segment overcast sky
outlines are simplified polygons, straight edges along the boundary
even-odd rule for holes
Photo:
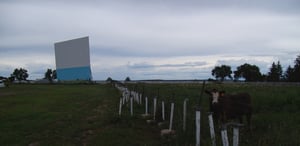
[[[55,69],[54,43],[82,37],[89,36],[92,74],[95,80],[104,80],[108,78],[123,80],[128,76],[133,80],[138,79],[206,79],[211,77],[211,71],[215,66],[225,64],[231,66],[233,71],[240,65],[247,63],[259,66],[262,73],[267,73],[272,63],[280,61],[284,69],[289,65],[294,65],[293,62],[300,53],[300,0],[149,0],[123,0],[115,1],[87,0],[83,1],[53,0],[49,1],[37,0],[0,0],[0,76],[9,76],[15,68],[24,68],[29,71],[30,79],[43,78],[44,74],[48,68]]]

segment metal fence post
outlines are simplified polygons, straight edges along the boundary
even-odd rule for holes
[[[222,142],[223,146],[229,146],[228,138],[227,131],[227,126],[228,125],[224,124],[223,123],[221,132]]]
[[[157,98],[155,96],[153,100],[154,104],[153,102],[154,106],[153,111],[153,119],[155,122],[156,118],[156,112],[157,102]]]
[[[216,146],[216,142],[215,133],[213,119],[212,114],[214,113],[210,112],[209,111],[208,116],[209,122],[210,132],[212,144],[212,146]]]
[[[133,116],[133,97],[130,97],[130,108],[131,116]]]
[[[164,122],[165,118],[165,105],[163,100],[162,102],[162,119]]]
[[[200,123],[201,119],[201,113],[200,106],[196,108],[196,117],[195,121],[196,127],[196,146],[200,146],[200,125],[201,121]]]
[[[188,99],[187,98],[184,100],[183,107],[183,131],[186,131],[186,119],[187,107],[187,103]]]
[[[119,114],[121,117],[122,107],[122,101],[123,101],[122,97],[120,97],[119,108]]]
[[[169,127],[169,131],[172,131],[173,118],[174,110],[174,102],[172,102],[171,105],[171,109],[170,120]]]

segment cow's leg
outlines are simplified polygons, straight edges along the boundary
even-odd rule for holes
[[[217,112],[213,113],[213,117],[215,125],[218,125],[219,123],[219,119],[220,121],[219,117],[219,113],[215,113]]]
[[[221,115],[221,120],[222,124],[225,124],[226,120],[227,116],[226,118],[226,114],[227,113],[223,112],[219,115]]]

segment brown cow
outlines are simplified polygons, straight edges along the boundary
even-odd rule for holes
[[[210,95],[210,111],[214,113],[214,117],[216,121],[220,121],[223,123],[227,122],[229,120],[238,119],[242,124],[243,120],[243,116],[246,116],[247,121],[249,128],[252,114],[251,96],[247,93],[227,94],[225,94],[225,91],[218,91],[214,89],[211,91],[206,90],[205,92]]]

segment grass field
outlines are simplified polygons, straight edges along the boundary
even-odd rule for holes
[[[159,101],[163,99],[166,103],[168,112],[170,101],[175,100],[175,105],[174,128],[176,131],[176,136],[172,138],[161,138],[159,134],[160,130],[158,126],[146,124],[145,120],[138,115],[144,113],[144,106],[138,105],[134,105],[134,110],[135,116],[131,117],[129,113],[129,108],[125,106],[121,118],[117,114],[120,94],[117,89],[109,84],[105,85],[82,85],[78,84],[70,85],[30,85],[22,84],[0,89],[0,141],[1,145],[36,146],[71,145],[101,145],[105,146],[114,145],[134,146],[145,145],[195,145],[194,116],[194,109],[198,102],[201,88],[201,84],[139,84],[136,86],[132,84],[128,85],[128,88],[142,91],[143,86],[145,94],[150,98],[157,95],[159,88]],[[240,137],[240,145],[245,146],[267,146],[271,145],[280,146],[290,146],[300,145],[300,86],[251,85],[221,84],[210,84],[205,88],[216,88],[225,90],[230,93],[244,91],[249,92],[253,98],[254,113],[252,120],[252,129],[250,133],[242,129]],[[202,145],[210,145],[210,141],[206,113],[208,109],[208,100],[206,94],[201,100],[202,113],[201,142]],[[185,98],[189,98],[188,105],[187,132],[181,131],[182,123],[182,103]],[[218,134],[216,139],[221,139]]]
[[[220,90],[224,90],[229,93],[242,92],[247,92],[252,96],[253,112],[251,133],[245,129],[241,129],[240,141],[240,145],[245,146],[251,146],[255,145],[262,146],[268,146],[272,145],[277,146],[287,146],[300,145],[300,141],[299,137],[300,133],[300,86],[294,85],[258,84],[206,84],[206,89],[216,88]],[[202,108],[201,129],[201,145],[211,145],[207,114],[208,108],[208,95],[203,95],[202,99],[200,99],[200,92],[202,88],[202,84],[163,84],[157,85],[145,84],[147,85],[140,84],[139,86],[131,85],[127,86],[132,89],[136,88],[141,91],[144,85],[144,93],[150,97],[157,95],[159,89],[159,99],[171,102],[174,97],[175,107],[175,121],[174,126],[177,131],[177,135],[175,139],[172,140],[170,145],[195,145],[195,108],[200,100],[200,104]],[[183,102],[185,98],[189,99],[188,103],[187,128],[187,132],[182,132],[182,119],[183,115],[182,111],[183,107]],[[221,145],[220,134],[220,130],[216,128],[218,143],[218,145]],[[232,136],[232,130],[229,128],[229,136]]]

